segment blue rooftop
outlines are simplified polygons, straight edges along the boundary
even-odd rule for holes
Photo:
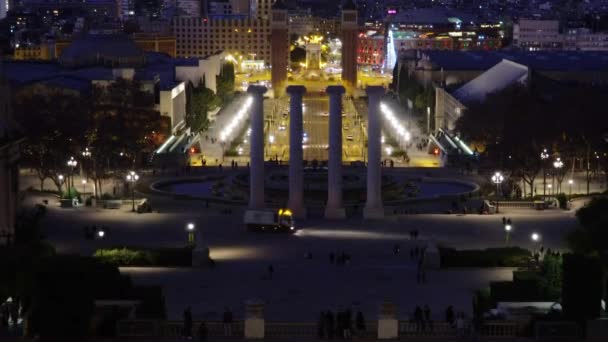
[[[429,50],[422,53],[429,57],[429,61],[438,69],[451,70],[486,70],[497,64],[503,59],[507,59],[526,66],[533,70],[542,71],[603,71],[608,70],[608,52],[598,51],[539,51],[535,52],[514,50],[488,51],[447,51]]]

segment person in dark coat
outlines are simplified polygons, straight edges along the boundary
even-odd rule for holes
[[[325,312],[321,311],[318,321],[318,327],[317,325],[318,332],[318,336],[320,339],[324,339],[326,336],[326,316]]]
[[[191,308],[187,307],[184,312],[183,315],[183,336],[188,339],[192,339],[192,317]]]
[[[347,339],[351,339],[352,337],[352,311],[349,309],[344,312],[343,316],[344,334],[344,338]]]
[[[198,330],[199,342],[207,342],[208,340],[208,329],[204,320],[200,325]]]
[[[366,326],[364,317],[361,311],[358,311],[356,317],[356,323],[355,321],[357,331],[360,335],[362,333],[366,330]]]
[[[431,313],[430,309],[428,305],[425,305],[424,308],[424,319],[426,324],[431,331],[433,331],[433,322],[431,318]]]
[[[423,323],[423,314],[422,310],[420,306],[416,306],[415,308],[414,315],[414,319],[416,326],[416,331],[420,332],[420,331],[424,330]]]
[[[451,326],[453,327],[454,325],[455,318],[455,314],[452,306],[451,305],[447,307],[445,315],[446,322]]]
[[[333,339],[335,330],[335,325],[334,316],[333,314],[329,309],[326,314],[326,327],[327,335],[329,339]]]
[[[233,315],[231,311],[227,308],[226,308],[224,313],[223,315],[223,319],[224,335],[227,336],[231,336],[232,334],[232,329]]]

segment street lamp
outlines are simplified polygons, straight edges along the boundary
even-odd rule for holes
[[[543,196],[546,196],[546,175],[545,164],[545,160],[549,158],[549,153],[548,155],[547,149],[543,149],[543,151],[540,155],[543,173]]]
[[[496,171],[494,175],[492,176],[492,180],[496,185],[497,189],[497,198],[498,196],[499,196],[500,184],[504,181],[504,177],[503,176],[500,172]],[[499,204],[498,197],[496,203],[496,213],[500,212],[499,211]]]
[[[194,243],[195,245],[195,224],[191,222],[186,224],[186,229],[188,236],[188,243],[193,245]]]
[[[70,168],[71,166],[71,185],[70,185],[70,181],[68,181],[68,193],[70,193],[70,186],[73,188],[74,186],[73,178],[74,176],[74,170],[77,165],[77,161],[73,158],[75,157],[70,157],[70,158],[67,162],[67,164]]]
[[[139,177],[134,171],[130,171],[127,175],[126,178],[127,182],[133,183],[132,184],[132,212],[136,212],[135,207],[134,196],[135,184],[139,178]]]
[[[550,191],[550,194],[553,195],[553,189],[552,184],[548,184],[547,186]]]
[[[535,255],[537,252],[537,248],[539,241],[540,243],[541,237],[539,233],[533,232],[531,235],[531,240],[533,241],[535,250]]]
[[[572,195],[572,186],[574,182],[573,179],[569,179],[568,181],[569,189],[569,197],[573,196]]]
[[[86,188],[87,180],[85,179],[82,180],[83,190],[83,194],[86,193]]]
[[[559,171],[563,166],[564,165],[563,162],[559,156],[553,163],[553,165],[556,170],[554,174],[552,180],[552,184],[555,177],[555,173],[558,173]],[[559,179],[559,175],[558,177],[558,184],[557,191],[560,192],[561,192],[561,185]]]
[[[64,176],[61,174],[59,174],[58,177],[57,176],[60,186],[60,192],[61,190],[61,185],[63,185],[64,181]],[[61,193],[60,195],[62,195]]]
[[[506,224],[504,228],[505,230],[505,244],[507,244],[508,246],[510,235],[510,231],[511,233],[512,228],[511,224]]]

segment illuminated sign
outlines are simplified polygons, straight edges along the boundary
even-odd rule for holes
[[[398,13],[398,9],[394,8],[390,8],[387,10],[387,14],[390,15],[396,15]]]

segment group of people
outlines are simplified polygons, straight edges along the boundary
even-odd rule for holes
[[[346,339],[351,339],[353,335],[353,323],[356,330],[355,333],[360,334],[366,330],[366,326],[364,317],[361,311],[357,312],[354,322],[353,322],[352,311],[348,309],[343,311],[340,311],[335,314],[330,310],[320,313],[318,321],[318,337],[321,339],[333,339],[334,337]]]
[[[193,339],[193,321],[191,308],[187,307],[184,311],[183,316],[183,324],[182,337],[186,339]],[[223,323],[224,335],[228,337],[232,336],[233,315],[230,309],[226,308],[223,314]],[[199,339],[199,342],[207,342],[208,340],[209,331],[206,322],[202,321],[198,328],[197,335]]]
[[[330,264],[345,265],[346,265],[350,264],[351,260],[351,255],[344,252],[342,252],[336,255],[334,252],[330,252],[329,257]]]

